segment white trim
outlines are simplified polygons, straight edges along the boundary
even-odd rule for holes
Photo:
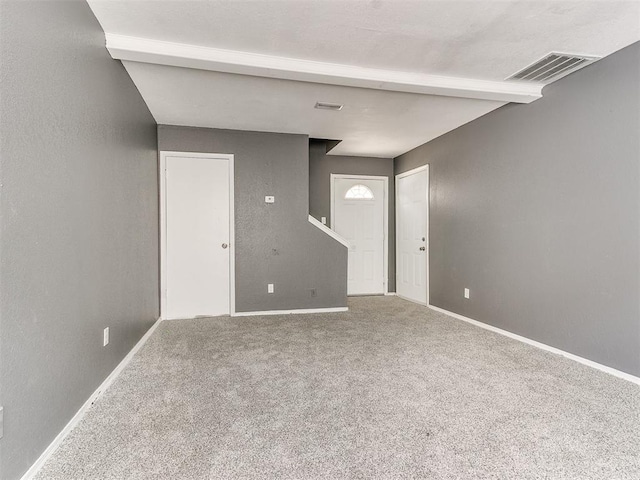
[[[396,292],[387,292],[386,291],[385,296],[397,296]]]
[[[333,238],[340,243],[346,247],[350,249],[350,243],[343,237],[336,232],[320,222],[314,217],[308,214],[308,221],[313,225],[321,230],[326,234]]]
[[[106,47],[114,59],[263,77],[382,90],[508,102],[529,103],[541,97],[543,85],[525,82],[494,81],[433,75],[419,73],[377,69],[341,64],[337,64],[229,50],[106,33]]]
[[[569,359],[628,381],[640,385],[640,377],[635,376],[570,353],[559,349],[493,326],[464,316],[432,305],[427,305],[430,309],[476,326],[527,344],[552,353],[560,355]]]
[[[381,176],[350,174],[332,174],[330,176],[330,197],[331,201],[330,208],[330,218],[331,228],[333,231],[335,215],[335,191],[334,184],[337,179],[372,180],[379,180],[383,181],[384,188],[383,211],[383,277],[384,287],[383,294],[388,293],[389,279],[389,265],[388,254],[389,236],[388,232],[389,200],[389,178],[386,176]]]
[[[199,158],[223,159],[228,161],[229,167],[229,283],[229,310],[228,314],[232,315],[235,311],[235,223],[234,180],[235,176],[234,171],[234,154],[224,154],[189,152],[167,151],[160,151],[159,173],[160,189],[160,237],[161,257],[160,261],[161,267],[161,318],[165,319],[166,305],[166,245],[166,162],[167,157],[174,156]]]
[[[229,247],[230,251],[229,266],[229,314],[232,315],[235,311],[236,304],[235,283],[235,225],[235,157],[233,154],[229,154],[229,208],[230,212],[229,225]]]
[[[30,480],[35,477],[46,462],[80,421],[91,407],[103,394],[129,363],[133,357],[147,341],[156,329],[162,320],[158,318],[149,329],[109,375],[102,383],[89,397],[66,425],[25,473],[20,480]]]
[[[420,302],[413,299],[411,299],[402,295],[397,294],[395,295],[402,299],[425,307],[429,306],[427,302]]]
[[[429,164],[425,164],[425,165],[418,167],[396,175],[395,177],[398,178],[403,178],[420,172],[429,169]]]
[[[327,313],[345,312],[348,311],[348,307],[332,307],[330,308],[299,309],[287,310],[277,310],[263,311],[241,312],[235,312],[232,316],[236,317],[251,316],[283,315],[294,314],[304,314]]]
[[[190,317],[186,316],[182,317],[176,317],[162,318],[163,321],[171,322],[176,321],[189,320],[208,319],[222,317],[227,317],[232,315],[230,313],[226,313],[216,314],[214,313],[210,315],[199,315]]]
[[[426,226],[425,239],[426,253],[425,257],[426,261],[426,269],[425,273],[426,285],[426,302],[420,302],[398,295],[399,297],[417,304],[429,306],[430,291],[429,263],[430,257],[430,211],[430,173],[429,164],[424,165],[399,174],[395,175],[395,207],[396,229],[396,263],[395,267],[396,277],[396,292],[397,290],[397,279],[399,252],[398,231],[398,183],[399,179],[425,171],[427,172],[427,184],[426,201],[427,205],[426,214]]]
[[[200,320],[202,319],[206,320],[216,318],[227,318],[233,315],[227,314],[212,314],[210,315],[199,315],[191,317],[183,317],[167,318],[163,318],[162,321],[170,322],[183,321]]]

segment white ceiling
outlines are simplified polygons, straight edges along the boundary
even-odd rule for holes
[[[309,134],[313,137],[343,139],[332,154],[386,156],[396,156],[521,96],[520,85],[501,80],[551,51],[606,56],[640,39],[640,2],[598,1],[399,1],[385,0],[173,1],[88,1],[106,33],[187,45],[179,50],[157,42],[148,48],[162,50],[162,56],[128,46],[111,55],[122,60],[158,123]],[[316,100],[346,105],[341,112],[313,110]],[[181,52],[202,52],[207,62],[190,60]],[[540,96],[527,94],[526,102]],[[248,65],[257,60],[262,66]]]
[[[126,68],[143,95],[158,123],[192,126],[211,126],[234,129],[308,134],[313,138],[346,139],[335,147],[331,153],[341,155],[368,155],[382,157],[393,157],[423,143],[423,138],[434,138],[502,105],[498,102],[429,95],[422,95],[264,78],[133,62],[124,62]],[[317,99],[345,104],[340,112],[313,109]]]

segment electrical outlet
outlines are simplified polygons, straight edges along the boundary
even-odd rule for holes
[[[321,217],[321,223],[325,225],[326,225],[327,221],[326,217],[322,216],[324,217]]]
[[[273,196],[265,196],[265,203],[271,203],[271,204],[275,203],[275,197]]]
[[[316,288],[312,288],[310,291],[311,293],[311,297],[317,297],[317,292]]]
[[[274,284],[268,284],[268,293],[274,293]]]
[[[465,299],[469,299],[470,297],[470,290],[467,288],[465,288],[464,291],[464,297]]]
[[[103,331],[103,346],[107,346],[109,343],[109,327],[105,327]]]

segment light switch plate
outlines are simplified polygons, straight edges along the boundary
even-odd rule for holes
[[[265,196],[265,203],[275,203],[275,196]]]
[[[268,293],[274,293],[274,284],[268,284]]]
[[[464,298],[469,299],[470,297],[470,290],[467,288],[465,288],[464,291]]]

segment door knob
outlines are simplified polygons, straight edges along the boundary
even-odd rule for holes
[[[426,249],[426,247],[425,246],[421,246],[420,249],[420,251],[425,251]]]
[[[228,248],[228,244],[227,243],[223,243],[222,246],[223,250],[224,249]]]

